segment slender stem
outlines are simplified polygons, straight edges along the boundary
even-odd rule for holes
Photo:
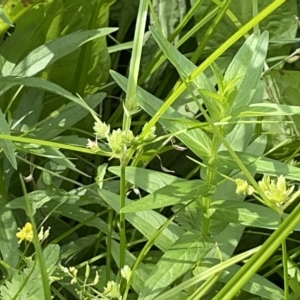
[[[217,27],[217,25],[221,20],[226,13],[227,9],[229,6],[232,0],[227,0],[223,5],[222,9],[221,9],[211,25],[208,29],[195,52],[193,54],[191,60],[194,63],[196,63],[201,55],[204,49],[212,35]]]
[[[108,229],[107,242],[107,246],[106,253],[107,251],[106,258],[106,279],[107,283],[110,279],[111,269],[111,246],[113,227],[113,217],[114,213],[112,209],[110,209],[108,213]]]
[[[141,0],[137,17],[135,32],[134,38],[133,47],[129,70],[128,83],[126,94],[125,105],[125,109],[129,110],[128,114],[125,110],[123,121],[123,130],[129,129],[131,124],[131,117],[130,110],[128,106],[132,107],[136,107],[138,106],[136,98],[136,91],[137,83],[138,79],[139,69],[143,44],[144,32],[147,18],[148,4],[147,0]]]
[[[286,244],[286,240],[283,240],[282,245],[282,261],[284,276],[284,299],[287,300],[289,299],[289,283],[288,266],[288,256]],[[281,215],[281,222],[283,222],[283,215]]]
[[[258,5],[257,0],[252,0],[253,16],[254,17],[256,17],[258,13]],[[260,30],[259,29],[259,24],[256,24],[253,29],[254,29],[254,31]]]
[[[120,268],[124,267],[125,262],[126,242],[125,222],[125,215],[124,213],[120,213],[120,222],[119,226],[120,236]],[[126,167],[122,162],[121,167],[120,186],[120,209],[121,209],[125,206],[126,190],[125,170]]]
[[[25,185],[24,180],[21,174],[20,173],[20,178],[22,189],[23,191],[26,204],[26,212],[29,218],[32,225],[33,237],[33,243],[35,248],[36,254],[36,258],[39,264],[40,274],[42,282],[43,289],[44,295],[44,299],[51,299],[51,293],[48,274],[45,261],[45,256],[44,258],[43,253],[41,245],[39,240],[33,212],[31,204],[27,196],[26,186]]]
[[[213,300],[229,300],[233,298],[236,294],[243,286],[257,271],[265,261],[267,261],[274,252],[287,237],[298,223],[299,223],[300,219],[300,204],[293,210],[293,211],[281,224],[276,231],[273,232],[273,233],[262,246],[259,251],[254,254],[247,262],[230,280],[217,295]]]
[[[218,138],[214,135],[212,140],[211,153],[211,157],[215,157],[217,153],[219,142]],[[208,235],[209,231],[209,227],[210,219],[206,217],[203,214],[202,233],[204,235]],[[214,170],[210,168],[207,168],[206,173],[206,183],[208,187],[209,188],[212,183],[214,175]],[[205,209],[207,210],[209,209],[211,204],[212,198],[211,196],[207,196],[209,197],[204,197],[203,200]]]
[[[211,65],[211,63],[221,56],[224,52],[246,33],[251,29],[258,23],[268,16],[268,15],[286,1],[284,0],[279,0],[274,2],[267,7],[258,14],[255,18],[251,20],[247,23],[227,40],[215,51],[211,55],[192,73],[190,77],[190,81],[192,81],[207,68]],[[154,115],[148,123],[141,135],[141,138],[150,131],[151,127],[153,127],[160,118],[173,103],[182,93],[186,88],[185,83],[182,83],[170,96],[163,104],[160,108]]]
[[[143,43],[144,34],[146,23],[147,18],[148,4],[147,0],[140,0],[140,3],[137,18],[132,53],[129,70],[129,74],[128,83],[125,102],[124,104],[123,125],[122,127],[123,131],[130,129],[131,123],[131,117],[135,112],[135,110],[138,106],[136,99],[136,90]],[[125,169],[129,160],[131,156],[136,149],[132,146],[129,150],[126,157],[120,160],[121,162],[120,190],[120,210],[125,206],[126,190]],[[126,243],[125,220],[125,214],[120,212],[120,222],[119,226],[120,236],[120,268],[124,267],[125,261]]]

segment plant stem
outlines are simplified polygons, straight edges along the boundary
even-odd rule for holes
[[[33,243],[35,248],[36,254],[36,259],[38,262],[40,270],[40,274],[42,282],[44,295],[44,299],[51,299],[51,292],[50,287],[49,278],[46,266],[45,259],[39,239],[37,230],[33,214],[33,212],[31,204],[27,196],[26,186],[25,185],[24,180],[21,174],[20,173],[20,178],[22,189],[23,191],[26,204],[26,212],[29,218],[32,225],[33,235]]]
[[[257,271],[265,261],[269,259],[269,258],[280,245],[284,241],[294,228],[298,224],[300,220],[300,204],[293,210],[293,211],[281,224],[276,231],[273,232],[273,233],[262,246],[259,251],[254,254],[247,262],[230,280],[223,288],[213,300],[229,300],[233,298],[236,294],[243,286]]]
[[[130,129],[131,123],[131,117],[134,112],[134,108],[138,106],[135,95],[136,91],[139,69],[143,44],[143,40],[147,16],[148,4],[147,0],[141,0],[140,3],[137,18],[132,53],[129,70],[129,75],[125,101],[124,106],[123,123],[122,127],[123,131]],[[120,213],[120,222],[119,226],[120,236],[120,268],[124,267],[125,261],[126,242],[125,221],[125,213]],[[121,159],[120,193],[120,210],[125,206],[126,188],[125,169],[130,158],[127,152],[127,158]],[[133,148],[129,149],[129,153],[133,153]]]
[[[120,222],[119,226],[120,236],[120,268],[124,267],[125,262],[126,242],[125,222],[125,215],[124,213],[120,213]],[[126,167],[122,162],[121,167],[120,186],[120,209],[121,209],[125,206],[126,190],[125,170]]]
[[[286,245],[286,240],[283,240],[282,245],[282,259],[284,278],[284,299],[287,300],[289,299],[289,280],[288,269],[288,265],[287,263],[288,257]],[[281,222],[283,222],[283,215],[281,215]]]

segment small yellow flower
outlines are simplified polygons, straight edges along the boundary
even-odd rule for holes
[[[244,180],[239,178],[235,180],[236,184],[236,194],[240,195],[241,194],[248,195],[252,195],[254,192],[254,188],[250,185]]]
[[[32,242],[33,238],[33,235],[32,224],[30,223],[28,221],[22,229],[18,228],[19,232],[16,233],[16,235],[19,240],[19,244],[24,240],[26,240],[30,242]]]
[[[291,186],[288,190],[287,187],[286,180],[284,176],[282,175],[277,178],[277,182],[276,180],[271,180],[269,175],[265,175],[262,180],[259,183],[260,188],[262,189],[268,198],[272,201],[276,203],[276,205],[280,204],[284,204],[286,202],[293,191],[295,186]]]

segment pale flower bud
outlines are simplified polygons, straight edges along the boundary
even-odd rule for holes
[[[103,294],[111,298],[118,298],[118,300],[121,296],[120,291],[120,285],[118,285],[113,281],[108,281],[107,283],[107,287],[104,288]]]
[[[236,184],[236,194],[240,195],[241,194],[248,195],[252,195],[254,192],[254,188],[250,185],[244,180],[239,178],[235,180]]]
[[[131,270],[129,266],[127,265],[125,265],[121,270],[121,276],[128,281],[130,277],[131,273]]]
[[[108,125],[105,123],[99,120],[97,121],[96,121],[93,128],[95,132],[96,137],[100,139],[108,138],[107,137],[110,131],[110,125]]]

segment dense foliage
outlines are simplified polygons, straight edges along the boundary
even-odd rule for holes
[[[226,300],[231,299],[300,299],[299,241],[300,221],[299,189],[300,171],[298,162],[300,127],[300,61],[298,30],[300,1],[292,0],[89,0],[1,0],[0,21],[0,149],[0,298],[4,300],[77,299],[137,299],[141,300],[186,299]]]

